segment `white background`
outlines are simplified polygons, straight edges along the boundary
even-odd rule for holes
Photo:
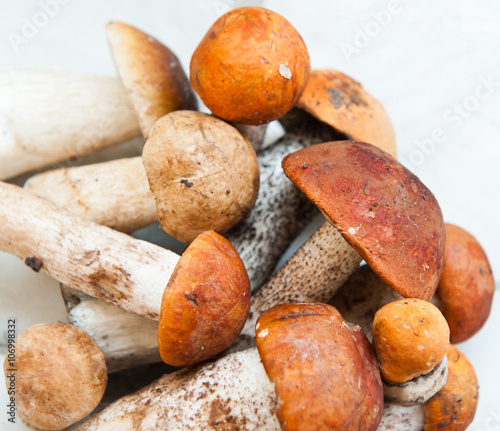
[[[249,4],[259,4],[282,14],[300,31],[308,47],[313,68],[332,68],[340,70],[356,79],[384,105],[392,119],[396,131],[399,157],[433,191],[441,205],[446,221],[459,225],[474,234],[486,250],[495,274],[500,274],[499,226],[500,198],[498,177],[500,153],[500,13],[500,4],[494,0],[458,1],[405,0],[381,1],[277,1],[245,2],[237,0],[176,1],[158,0],[103,1],[91,0],[59,0],[52,16],[45,19],[42,5],[54,0],[0,1],[0,67],[53,69],[113,75],[115,71],[105,36],[104,25],[108,20],[121,20],[134,25],[159,39],[175,52],[187,71],[191,54],[213,21],[229,8]],[[0,253],[0,342],[5,342],[6,317],[17,317],[19,331],[36,322],[64,320],[64,311],[56,283],[47,276],[32,273],[21,261]],[[473,340],[459,346],[475,366],[481,386],[480,403],[473,430],[500,430],[500,372],[497,368],[500,351],[497,333],[500,327],[500,313],[497,299],[490,322]],[[0,423],[3,429],[17,429],[7,424],[5,392],[0,390]],[[36,35],[23,33],[26,20],[37,23]],[[15,44],[13,34],[26,38],[23,43]],[[490,82],[488,89],[478,88],[485,80]]]

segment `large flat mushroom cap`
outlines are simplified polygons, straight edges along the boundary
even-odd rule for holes
[[[316,145],[300,150],[283,159],[283,169],[292,182],[309,197],[331,223],[335,225],[343,236],[360,254],[382,280],[403,296],[430,300],[437,286],[443,266],[445,238],[445,229],[442,213],[434,196],[420,180],[391,156],[373,145],[350,141],[337,141]]]
[[[362,330],[357,326],[346,323],[336,309],[326,304],[314,303],[277,305],[261,315],[256,323],[257,346],[265,369],[271,381],[275,383],[278,404],[277,415],[283,430],[326,429],[347,431],[352,430],[376,430],[382,417],[383,405],[382,383],[377,363],[373,351]]]
[[[134,27],[121,22],[109,22],[106,27],[107,35],[119,73],[138,117],[143,135],[147,138],[150,130],[156,120],[171,111],[182,109],[197,110],[197,102],[194,92],[186,75],[177,57],[165,46],[157,40]]]
[[[241,331],[248,317],[250,308],[250,282],[243,263],[236,251],[224,237],[212,231],[208,231],[199,235],[184,252],[174,270],[163,295],[158,330],[158,341],[161,358],[168,364],[175,366],[188,366],[205,360],[223,351],[232,344]]]
[[[308,82],[304,91],[296,106],[303,109],[321,121],[331,126],[336,130],[347,135],[352,140],[362,142],[370,142],[395,157],[396,152],[395,135],[390,119],[380,102],[368,93],[359,83],[343,73],[333,70],[312,70]]]

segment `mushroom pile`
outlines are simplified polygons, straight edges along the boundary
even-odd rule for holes
[[[15,402],[19,415],[33,426],[45,429],[104,430],[208,429],[269,430],[465,430],[473,420],[478,400],[478,383],[471,364],[454,345],[473,336],[487,322],[495,286],[488,260],[479,243],[467,231],[446,223],[433,193],[396,159],[395,134],[384,107],[355,80],[335,70],[311,70],[306,45],[294,27],[280,14],[258,7],[240,7],[227,12],[212,25],[192,55],[189,80],[175,55],[162,43],[138,29],[121,22],[108,23],[107,33],[120,78],[107,79],[51,73],[1,72],[0,112],[11,120],[12,153],[0,159],[0,176],[4,179],[143,134],[142,156],[89,165],[46,170],[28,179],[23,188],[0,181],[0,248],[24,260],[34,271],[46,273],[60,282],[70,324],[49,323],[29,328],[17,337],[15,362],[4,362],[6,377],[15,368],[17,382]],[[163,377],[101,409],[108,373],[161,361]],[[181,255],[127,234],[157,221],[165,232],[188,246]],[[277,271],[273,271],[280,256],[318,210],[325,216],[322,224]],[[14,103],[39,86],[41,112],[61,124],[42,120],[33,131],[22,110],[31,107]],[[89,103],[111,124],[106,135],[86,143],[83,132],[94,119],[84,114]],[[267,123],[279,120],[284,134],[275,141],[265,140]],[[75,85],[56,99],[46,87],[49,80],[64,89],[67,80]],[[36,134],[48,136],[39,152],[31,151]],[[112,105],[118,98],[128,115],[119,115]],[[211,113],[198,112],[196,92]],[[72,139],[82,143],[78,149],[65,145]],[[167,373],[165,364],[183,368]],[[71,122],[64,114],[72,110]]]

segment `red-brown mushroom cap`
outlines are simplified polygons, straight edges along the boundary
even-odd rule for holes
[[[158,330],[158,342],[161,357],[165,363],[175,366],[188,366],[205,360],[221,352],[231,345],[241,331],[248,317],[250,308],[250,282],[243,263],[235,250],[225,238],[211,230],[199,235],[184,252],[174,270],[163,295]]]
[[[245,124],[262,124],[281,117],[294,106],[306,85],[310,69],[308,52],[302,39],[293,26],[284,18],[275,12],[258,7],[241,7],[230,11],[222,16],[214,23],[196,49],[192,57],[190,67],[190,77],[192,85],[203,101],[213,114],[229,121]]]
[[[7,389],[15,389],[15,402],[17,410],[32,425],[45,429],[63,429],[77,422],[89,414],[97,407],[106,389],[107,377],[107,369],[103,353],[93,339],[82,330],[72,325],[61,323],[46,323],[32,326],[23,331],[16,340],[14,361],[7,356],[4,363]]]
[[[395,134],[389,117],[380,102],[368,93],[359,82],[340,72],[333,70],[312,70],[306,87],[296,106],[303,109],[321,121],[329,125],[338,131],[345,134],[352,140],[362,142],[370,142],[395,157],[396,151]]]
[[[283,169],[292,182],[309,197],[331,223],[335,225],[343,236],[360,254],[382,280],[403,296],[430,300],[437,286],[442,270],[444,254],[445,230],[441,210],[433,194],[419,179],[385,152],[370,144],[347,141],[336,141],[312,146],[288,155],[283,161]]]
[[[109,22],[106,27],[107,34],[117,68],[137,115],[144,137],[147,138],[150,130],[156,120],[169,112],[182,109],[189,110],[197,110],[197,102],[194,92],[186,75],[177,57],[165,46],[157,40],[134,27],[121,22]]]
[[[472,422],[474,418],[477,407],[478,399],[478,382],[474,370],[472,366],[463,353],[450,344],[447,355],[448,361],[448,378],[447,382],[439,392],[435,395],[423,406],[425,417],[425,422],[424,431],[437,431],[441,430],[452,431],[465,431]]]
[[[467,340],[480,330],[488,318],[490,313],[495,287],[495,283],[487,257],[483,249],[476,239],[469,233],[459,227],[446,223],[446,239],[443,271],[436,292],[439,307],[446,319],[450,327],[451,343],[459,343]]]
[[[347,431],[352,430],[376,430],[381,419],[383,408],[383,393],[381,379],[376,360],[369,342],[360,328],[345,322],[336,309],[326,304],[310,303],[277,305],[261,315],[256,324],[257,347],[267,374],[271,381],[275,383],[278,402],[277,415],[283,430],[326,429]]]

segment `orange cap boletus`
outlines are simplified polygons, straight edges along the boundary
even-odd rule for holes
[[[477,240],[469,233],[459,227],[446,223],[446,239],[443,271],[436,292],[439,307],[447,321],[450,328],[450,342],[455,343],[466,341],[480,330],[488,318],[490,313],[495,287],[495,283],[486,254]]]
[[[430,300],[437,286],[443,266],[445,235],[444,221],[440,208],[433,194],[420,180],[391,156],[373,145],[350,141],[334,141],[305,148],[285,157],[282,164],[286,175],[299,189],[303,191],[366,261],[380,278],[402,296]]]
[[[32,326],[23,331],[15,340],[15,358],[7,356],[4,363],[7,391],[14,389],[16,409],[31,424],[40,428],[53,430],[66,428],[82,419],[93,411],[102,399],[107,383],[107,371],[104,355],[93,339],[84,331],[72,325],[61,323],[46,323]]]
[[[295,105],[306,85],[310,69],[308,52],[301,37],[293,26],[284,18],[275,12],[258,7],[241,7],[227,12],[214,23],[196,49],[190,62],[190,78],[192,85],[203,101],[213,114],[231,122],[253,125],[265,123],[281,117]]]
[[[238,254],[227,240],[215,232],[207,231],[197,237],[183,254],[178,262],[163,294],[158,330],[158,340],[160,355],[165,363],[175,366],[187,366],[200,362],[217,354],[229,347],[241,331],[248,317],[250,309],[250,282],[244,266]]]
[[[381,103],[366,91],[359,82],[340,72],[330,69],[326,70],[312,70],[307,84],[296,106],[304,110],[319,120],[329,125],[337,131],[345,134],[350,139],[360,142],[369,142],[395,157],[396,153],[395,135],[391,121]]]
[[[472,366],[463,353],[450,344],[447,354],[448,362],[448,380],[441,390],[436,394],[427,402],[423,406],[425,417],[425,422],[424,431],[436,431],[440,430],[455,431],[465,431],[472,422],[474,418],[478,402],[478,382],[474,370]]]
[[[387,400],[398,402],[424,402],[440,389],[446,381],[446,354],[449,343],[449,329],[446,321],[438,308],[429,302],[411,298],[407,298],[389,303],[380,308],[375,315],[372,328],[373,343],[380,366],[381,373],[386,383],[384,389]],[[409,385],[410,380],[415,384]]]
[[[361,329],[344,321],[336,309],[326,304],[315,303],[281,304],[261,314],[256,324],[256,343],[266,372],[270,380],[274,383],[278,401],[276,413],[282,429],[291,430],[318,429],[347,430],[376,430],[382,417],[383,405],[383,395],[381,379],[376,360],[372,348]]]
[[[197,110],[197,102],[194,92],[186,75],[177,57],[164,45],[152,37],[132,26],[121,22],[109,22],[106,27],[107,36],[112,49],[113,56],[119,73],[138,118],[143,135],[147,138],[150,130],[157,119],[174,110],[186,109]]]

